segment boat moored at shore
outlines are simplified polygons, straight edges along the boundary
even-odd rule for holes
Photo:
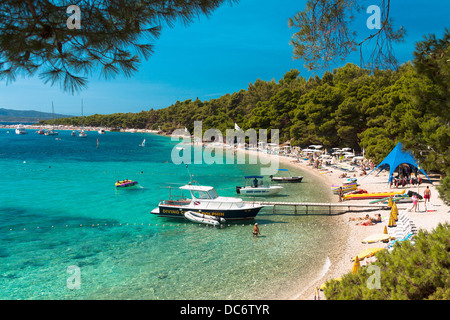
[[[271,175],[270,177],[272,181],[279,182],[301,182],[303,178],[303,176],[275,176]],[[288,169],[278,169],[278,171],[288,171]]]
[[[263,180],[263,176],[245,176],[246,185],[242,187],[240,186],[236,186],[236,190],[237,194],[249,196],[262,196],[273,195],[279,193],[284,187],[277,185],[270,185],[264,184]]]
[[[188,211],[192,211],[229,220],[253,219],[263,207],[262,205],[250,203],[245,203],[242,199],[233,197],[223,197],[219,196],[214,188],[210,186],[205,186],[189,184],[179,187],[180,192],[186,191],[190,192],[191,200],[183,195],[172,195],[172,187],[168,187],[169,191],[169,200],[161,200],[158,206],[150,212],[162,217],[184,218],[184,214]]]

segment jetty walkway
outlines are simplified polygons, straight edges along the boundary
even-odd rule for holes
[[[313,208],[318,208],[323,209],[328,208],[328,214],[333,214],[331,209],[341,209],[339,213],[343,213],[342,209],[347,209],[343,212],[354,211],[350,208],[358,208],[358,210],[364,210],[362,209],[372,210],[389,209],[387,204],[374,204],[352,203],[346,203],[342,202],[338,203],[323,203],[301,202],[278,202],[256,201],[243,201],[247,203],[258,204],[265,206],[273,206],[273,213],[276,213],[276,207],[292,207],[295,214],[298,212],[298,207],[305,208],[305,213],[308,214],[308,209]]]

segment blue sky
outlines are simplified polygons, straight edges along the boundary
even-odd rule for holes
[[[51,113],[51,105],[53,100],[56,113],[79,115],[81,111],[81,99],[83,99],[85,115],[97,113],[107,114],[118,112],[138,112],[152,108],[156,109],[169,106],[178,100],[195,99],[208,100],[247,88],[249,84],[259,78],[263,80],[281,79],[284,73],[295,68],[306,78],[315,74],[304,69],[303,62],[292,58],[292,47],[288,44],[295,30],[288,28],[287,20],[305,7],[306,0],[240,0],[238,4],[226,4],[219,8],[209,17],[203,17],[186,27],[179,23],[172,28],[164,27],[161,36],[155,43],[155,52],[149,60],[143,61],[138,72],[131,79],[120,76],[110,80],[99,79],[99,73],[94,73],[89,80],[89,87],[81,92],[73,95],[64,92],[57,86],[44,85],[38,78],[19,78],[13,83],[0,82],[0,107],[21,110],[38,110]],[[434,33],[438,36],[442,35],[445,27],[449,27],[450,0],[406,0],[392,2],[391,15],[396,26],[403,26],[407,31],[406,42],[395,46],[396,56],[401,63],[413,59],[414,43],[421,40],[425,34]],[[357,31],[367,32],[366,21],[369,16],[365,11],[360,13],[355,23]],[[359,64],[359,53],[340,65],[350,62]],[[380,0],[364,1],[366,5],[378,4]]]

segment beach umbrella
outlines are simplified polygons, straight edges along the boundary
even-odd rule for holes
[[[396,225],[394,217],[392,213],[392,211],[391,211],[388,224],[388,227],[396,227]]]
[[[390,235],[388,234],[381,233],[377,234],[374,234],[370,236],[369,236],[362,240],[362,243],[374,243],[380,241],[386,241],[390,239]]]
[[[395,221],[398,221],[398,209],[395,202],[394,202],[391,209],[391,214],[392,214]]]
[[[358,255],[357,257],[356,255],[354,263],[352,267],[352,273],[355,274],[356,274],[360,266]]]
[[[392,196],[389,197],[388,205],[387,205],[390,209],[393,205]]]
[[[351,259],[351,261],[355,261],[355,259],[357,256],[360,261],[366,258],[366,257],[370,257],[372,256],[377,252],[385,249],[386,248],[376,247],[374,248],[368,248],[363,251],[356,256]]]

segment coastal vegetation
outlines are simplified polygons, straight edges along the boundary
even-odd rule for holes
[[[376,253],[377,262],[361,267],[355,274],[350,273],[343,276],[341,281],[332,280],[327,283],[324,292],[328,300],[341,300],[345,299],[356,300],[450,300],[450,224],[438,224],[433,231],[429,232],[421,230],[414,238],[414,244],[410,241],[398,242],[394,244],[394,248],[390,254],[386,250]],[[374,265],[379,269],[379,286],[375,286],[370,278],[376,276]]]
[[[450,170],[449,144],[450,140],[450,107],[449,86],[450,33],[447,29],[441,40],[432,35],[417,44],[412,63],[405,63],[396,70],[369,70],[350,63],[331,72],[327,71],[321,77],[317,76],[304,79],[296,69],[286,72],[282,79],[267,81],[258,79],[240,91],[207,101],[193,100],[178,101],[166,108],[156,110],[152,109],[138,113],[118,113],[106,115],[95,114],[84,118],[84,126],[97,126],[161,130],[167,134],[178,128],[187,128],[192,133],[194,121],[203,121],[203,131],[213,127],[222,131],[234,128],[235,122],[244,130],[251,128],[280,129],[280,142],[289,141],[294,146],[307,146],[311,144],[321,144],[327,147],[349,147],[360,153],[364,147],[366,156],[380,162],[400,140],[413,153],[425,170],[433,170],[449,176]],[[80,126],[81,117],[54,120],[58,124]],[[449,180],[444,180],[441,187],[444,200],[450,200]]]

